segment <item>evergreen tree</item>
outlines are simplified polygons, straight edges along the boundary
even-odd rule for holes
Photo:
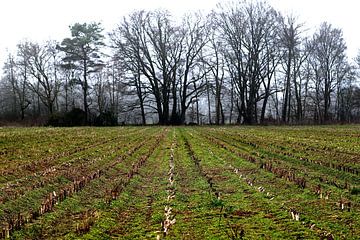
[[[70,67],[79,72],[77,73],[76,82],[81,86],[83,97],[83,107],[88,122],[89,108],[88,100],[90,87],[89,82],[89,74],[100,71],[104,65],[100,58],[101,56],[100,47],[105,45],[103,41],[104,37],[102,34],[103,29],[100,25],[100,23],[89,23],[91,24],[83,23],[84,24],[77,23],[71,26],[70,25],[71,38],[65,38],[62,42],[58,49],[62,50],[66,55],[63,59],[64,67]]]

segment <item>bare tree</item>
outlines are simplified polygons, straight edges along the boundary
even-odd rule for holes
[[[117,76],[124,75],[122,83],[134,90],[127,93],[131,96],[135,94],[138,100],[124,111],[130,111],[134,109],[138,106],[141,112],[142,124],[146,125],[146,116],[145,107],[148,95],[149,83],[145,80],[141,77],[146,75],[142,74],[142,66],[140,56],[140,35],[136,35],[132,32],[140,29],[130,29],[130,24],[124,18],[124,22],[110,35],[114,46],[113,47],[116,51],[113,58],[113,79],[115,79],[115,72],[118,72]],[[133,27],[141,25],[142,12],[138,12],[129,17],[132,21]],[[123,71],[123,74],[119,73]]]
[[[303,113],[302,100],[302,82],[301,69],[302,65],[307,58],[309,51],[306,50],[305,45],[305,39],[301,38],[303,24],[296,23],[296,18],[289,16],[281,19],[281,37],[279,42],[282,49],[282,65],[284,72],[284,85],[282,111],[282,122],[289,122],[290,120],[291,105],[293,96],[294,94],[296,104],[295,107],[295,111],[296,121],[299,122],[302,120]]]
[[[267,85],[270,83],[264,79],[270,80],[275,69],[274,66],[275,62],[268,62],[269,58],[273,58],[274,54],[268,51],[274,51],[270,45],[270,39],[276,38],[277,30],[278,13],[265,2],[251,3],[245,1],[241,1],[228,6],[220,6],[220,11],[217,15],[217,21],[220,27],[223,40],[226,44],[227,58],[230,75],[233,79],[233,83],[238,95],[238,100],[237,104],[239,115],[239,121],[241,120],[247,124],[252,124],[258,122],[257,105],[260,100],[266,99],[264,109],[266,106],[266,102],[270,94]],[[260,90],[263,84],[265,88],[265,94],[260,94]]]
[[[23,45],[19,45],[19,51],[27,60],[26,64],[27,64],[29,72],[35,81],[28,81],[28,84],[31,90],[36,93],[42,102],[47,108],[50,115],[54,114],[55,106],[55,102],[58,96],[60,84],[59,80],[57,78],[57,60],[55,47],[56,43],[49,42],[43,46],[41,46],[38,44],[29,42]]]
[[[179,51],[178,62],[180,63],[179,70],[177,70],[180,92],[179,90],[180,103],[180,121],[175,122],[178,124],[184,123],[186,111],[193,100],[198,98],[205,90],[206,82],[204,79],[206,72],[201,61],[201,53],[208,40],[206,37],[208,30],[200,14],[195,14],[193,15],[184,15],[182,27],[180,29],[180,37],[183,38],[183,42],[182,51]],[[174,108],[176,105],[174,101],[173,106],[173,113],[175,113]],[[193,90],[190,86],[194,86]]]
[[[128,19],[125,17],[123,21],[111,35],[111,37],[114,47],[118,50],[118,54],[128,61],[127,68],[135,75],[140,72],[145,76],[148,82],[146,83],[155,99],[156,107],[160,124],[166,124],[168,120],[169,108],[169,94],[170,82],[167,63],[169,63],[167,51],[171,49],[168,40],[172,34],[172,30],[169,24],[168,17],[168,13],[160,12],[151,14],[142,11],[133,13]],[[155,28],[158,30],[157,38],[151,35],[155,32]],[[150,25],[152,18],[156,25]],[[159,57],[156,53],[156,51],[160,52]],[[138,75],[136,79],[141,78]]]
[[[9,84],[11,89],[12,107],[12,115],[17,116],[20,111],[20,119],[24,121],[25,115],[25,111],[31,103],[29,99],[29,93],[27,88],[28,80],[28,69],[26,56],[24,56],[19,53],[19,61],[17,62],[11,54],[9,56],[4,66],[5,79]]]
[[[347,61],[345,53],[346,47],[341,30],[333,27],[327,23],[322,23],[319,30],[314,35],[311,41],[311,43],[313,50],[310,55],[313,72],[313,81],[315,92],[315,99],[318,115],[318,119],[320,123],[327,123],[330,119],[330,109],[332,101],[331,100],[333,93],[336,91],[337,87],[343,80],[346,75]]]
[[[172,23],[170,14],[165,11],[146,12],[140,11],[132,14],[129,18],[125,18],[118,28],[111,35],[112,40],[114,47],[118,50],[118,54],[128,61],[127,67],[135,78],[138,87],[143,86],[150,91],[153,97],[160,124],[176,124],[184,122],[186,110],[194,98],[198,95],[198,91],[204,87],[205,83],[199,84],[195,91],[189,88],[196,82],[200,82],[202,78],[200,72],[201,70],[198,58],[202,49],[205,44],[204,38],[205,26],[202,22],[200,16],[185,16],[182,26],[177,26]],[[140,76],[141,75],[145,77],[146,81]],[[139,99],[143,98],[138,95]]]
[[[203,60],[205,64],[208,69],[207,72],[208,72],[206,80],[208,81],[208,86],[212,91],[215,98],[215,124],[217,125],[225,123],[225,119],[223,105],[222,103],[224,86],[225,82],[225,71],[226,61],[225,59],[223,45],[221,41],[220,36],[218,36],[218,27],[215,21],[211,21],[214,19],[213,14],[209,16],[209,27],[210,35],[209,39],[208,46],[205,51],[206,52],[204,55]],[[208,109],[210,115],[210,97],[208,96],[209,107]],[[211,122],[211,119],[208,120]]]

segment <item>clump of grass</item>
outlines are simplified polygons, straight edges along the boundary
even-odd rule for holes
[[[233,224],[228,224],[228,230],[226,232],[227,236],[232,240],[240,240],[244,238],[245,234],[245,232],[241,225]]]
[[[360,194],[360,188],[352,188],[351,193],[352,195],[356,195]]]
[[[216,198],[212,198],[210,204],[211,207],[214,208],[220,207],[224,207],[224,202],[220,199]]]

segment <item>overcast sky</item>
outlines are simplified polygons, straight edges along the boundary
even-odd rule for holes
[[[78,22],[92,22],[90,21],[102,22],[103,26],[107,32],[112,30],[125,14],[126,15],[137,9],[154,9],[161,8],[170,10],[174,15],[181,15],[189,11],[200,10],[205,13],[213,9],[220,0],[95,0],[0,0],[0,66],[2,66],[8,51],[14,52],[17,43],[25,39],[36,41],[56,40],[60,41],[65,37],[70,35],[68,26]],[[311,33],[322,21],[327,21],[335,27],[342,28],[348,47],[348,54],[350,58],[355,57],[360,46],[360,15],[357,0],[267,0],[271,5],[285,14],[292,14],[299,17],[300,21],[304,22]]]

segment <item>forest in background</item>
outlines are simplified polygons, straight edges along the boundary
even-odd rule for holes
[[[283,15],[265,1],[239,1],[220,4],[207,16],[197,12],[189,13],[178,19],[167,10],[145,11],[135,11],[119,22],[116,28],[106,32],[99,23],[76,23],[69,27],[70,32],[68,38],[41,43],[29,41],[18,42],[17,50],[7,56],[0,82],[0,124],[48,125],[57,126],[91,125],[146,124],[176,125],[185,124],[307,124],[348,123],[360,122],[360,96],[359,79],[360,53],[356,59],[348,59],[342,30],[324,21],[311,35],[309,29],[295,17]]]

